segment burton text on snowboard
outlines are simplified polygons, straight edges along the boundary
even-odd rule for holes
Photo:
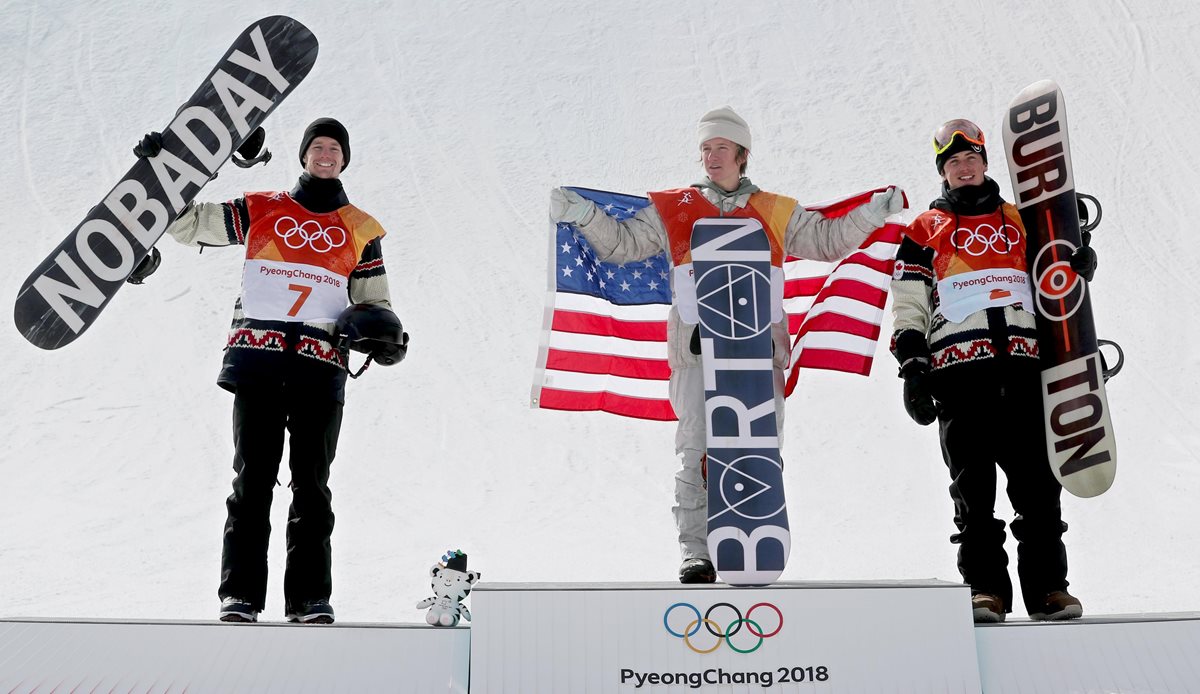
[[[1011,103],[1004,122],[1004,140],[1016,204],[1027,232],[1028,264],[1033,281],[1037,317],[1048,452],[1054,473],[1066,490],[1080,497],[1098,496],[1112,485],[1116,467],[1116,449],[1105,390],[1103,366],[1097,341],[1087,282],[1071,269],[1069,258],[1082,243],[1076,194],[1072,173],[1065,107],[1060,89],[1052,80],[1042,80],[1022,90]]]
[[[772,323],[774,304],[782,301],[773,302],[771,248],[766,232],[757,220],[742,218],[711,218],[698,221],[693,228],[691,253],[704,377],[707,428],[708,548],[718,574],[729,585],[768,585],[782,575],[790,550],[790,536],[785,503],[774,394]]]

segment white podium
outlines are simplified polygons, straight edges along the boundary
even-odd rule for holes
[[[1061,623],[1035,623],[1012,616],[1006,624],[972,625],[967,587],[938,581],[822,583],[790,582],[763,588],[666,584],[478,584],[470,599],[474,622],[470,627],[436,628],[422,624],[232,625],[213,622],[0,619],[0,694],[61,691],[182,692],[547,692],[790,692],[852,694],[870,693],[1105,694],[1130,692],[1200,694],[1200,613],[1092,617]]]
[[[424,625],[371,625],[367,624],[295,625],[282,623],[232,624],[201,622],[0,619],[0,692],[177,692],[226,694],[236,692],[467,692],[470,630],[462,627],[438,629]]]
[[[1200,613],[1091,617],[1059,623],[1037,623],[1021,620],[977,627],[976,636],[983,689],[988,694],[1105,694],[1120,692],[1181,694],[1200,693]]]
[[[785,582],[762,588],[734,588],[727,586],[683,586],[677,583],[615,584],[479,584],[472,594],[471,692],[502,692],[543,693],[584,692],[812,692],[845,693],[980,692],[980,683],[967,586],[932,580],[816,583]]]

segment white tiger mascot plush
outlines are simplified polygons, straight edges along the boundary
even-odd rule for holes
[[[454,626],[458,624],[460,616],[470,622],[471,618],[469,610],[462,603],[481,576],[479,571],[466,571],[467,555],[459,550],[454,550],[446,553],[440,562],[431,568],[430,573],[434,596],[425,599],[416,604],[417,609],[429,608],[426,617],[427,623],[434,626]]]

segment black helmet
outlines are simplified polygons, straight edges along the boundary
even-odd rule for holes
[[[406,354],[409,337],[403,330],[401,322],[394,312],[384,306],[369,304],[358,304],[346,308],[338,317],[335,328],[339,349],[349,349],[369,355],[372,360],[383,365],[393,365],[403,360]]]

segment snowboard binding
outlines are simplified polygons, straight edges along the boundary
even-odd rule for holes
[[[1090,245],[1091,233],[1099,224],[1103,215],[1102,207],[1097,198],[1091,195],[1076,192],[1076,196],[1081,235],[1084,245]],[[1102,351],[1100,354],[1103,380],[1106,382],[1122,370],[1124,362],[1124,353],[1120,346],[1114,341],[1102,339],[1096,340],[1100,347],[1110,347],[1116,351],[1116,364],[1110,368]],[[1094,220],[1092,216],[1093,208],[1095,213]]]
[[[138,285],[144,284],[145,279],[154,273],[158,269],[161,264],[161,254],[156,246],[152,246],[147,254],[138,264],[126,279],[127,283]]]
[[[231,157],[231,161],[240,168],[249,168],[259,163],[266,164],[272,157],[271,152],[264,147],[265,141],[265,130],[259,125],[247,138]]]
[[[1110,378],[1116,375],[1121,371],[1124,361],[1124,353],[1120,346],[1114,341],[1103,339],[1098,339],[1097,342],[1101,349],[1100,353],[1101,369],[1103,381],[1107,383]],[[1102,348],[1107,346],[1112,347],[1116,352],[1117,362],[1111,369],[1108,365],[1108,362],[1103,353]]]
[[[1102,208],[1097,198],[1088,194],[1076,193],[1081,239],[1083,246],[1090,246],[1092,232],[1099,224],[1102,218]],[[1095,218],[1091,220],[1091,209],[1095,209]]]
[[[1096,228],[1102,219],[1102,208],[1097,198],[1090,195],[1076,192],[1076,194],[1081,233],[1087,233],[1090,237],[1090,232]],[[1095,218],[1093,222],[1091,219],[1091,214],[1087,202],[1095,209]]]

